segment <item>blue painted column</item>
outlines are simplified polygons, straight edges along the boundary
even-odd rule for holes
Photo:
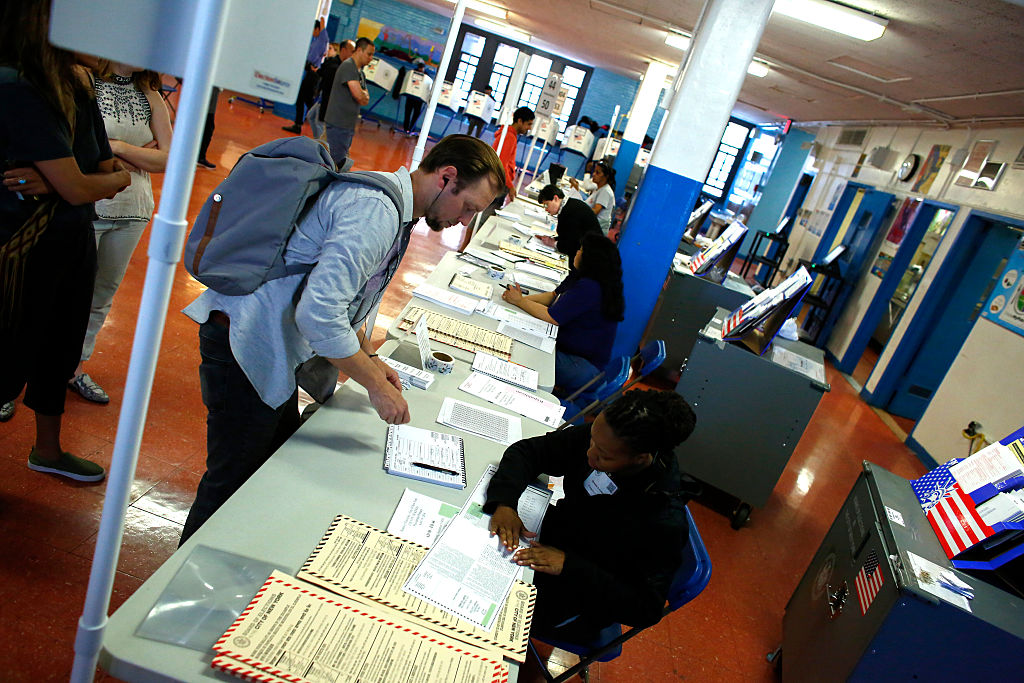
[[[681,69],[681,75],[644,176],[632,200],[619,243],[623,264],[626,307],[625,320],[619,324],[612,355],[633,354],[637,348],[660,294],[692,207],[700,192],[773,5],[773,0],[707,0],[695,28],[693,40]]]
[[[673,73],[675,67],[653,60],[648,66],[632,105],[617,155],[613,166],[616,176],[615,196],[617,201],[622,199],[626,183],[632,170],[656,108],[667,78]]]

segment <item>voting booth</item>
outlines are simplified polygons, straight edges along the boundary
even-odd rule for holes
[[[621,142],[621,140],[617,138],[604,137],[598,141],[594,152],[594,158],[599,160],[609,156],[616,156]]]
[[[553,146],[557,143],[559,133],[557,120],[549,117],[537,116],[530,135],[536,136],[538,143],[545,143],[549,146]]]
[[[484,118],[487,97],[484,93],[474,90],[469,93],[466,100],[465,113],[478,118]]]
[[[454,87],[452,82],[447,81],[443,81],[441,87],[437,104],[450,109],[455,109],[458,105],[458,103],[453,101],[453,91]]]
[[[585,157],[589,157],[590,152],[593,147],[594,139],[593,133],[587,127],[581,126],[571,126],[565,130],[565,137],[564,149],[578,153]]]
[[[368,82],[372,83],[388,91],[394,86],[398,76],[398,70],[393,66],[379,57],[374,57],[366,67],[364,67],[363,73]]]
[[[429,99],[430,92],[432,85],[432,80],[426,73],[415,71],[407,71],[400,89],[400,94],[412,96],[424,101]]]

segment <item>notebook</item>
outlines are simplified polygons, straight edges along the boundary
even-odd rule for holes
[[[449,487],[463,489],[466,485],[466,472],[463,439],[457,435],[445,434],[407,425],[390,425],[388,429],[383,468],[390,474]]]
[[[437,421],[441,424],[468,432],[503,444],[508,445],[522,438],[522,425],[521,418],[480,407],[450,398],[445,398],[438,416]]]
[[[421,283],[413,292],[413,297],[418,297],[453,310],[468,316],[474,314],[476,307],[477,300],[426,283]]]
[[[484,352],[477,352],[472,363],[472,370],[479,372],[531,391],[536,391],[538,387],[539,373],[535,370],[522,365],[509,362]]]
[[[485,283],[477,281],[456,272],[450,281],[449,286],[452,289],[476,297],[486,299],[490,299],[493,294],[493,285],[489,283]]]

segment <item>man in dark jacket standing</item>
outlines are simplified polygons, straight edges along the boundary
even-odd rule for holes
[[[565,429],[515,443],[506,451],[488,489],[484,512],[491,514],[490,529],[508,549],[517,549],[521,537],[536,538],[538,530],[526,530],[515,509],[521,492],[540,474],[563,476],[565,498],[548,511],[541,530],[543,544],[531,539],[530,547],[516,550],[512,561],[534,570],[538,594],[532,629],[535,635],[574,642],[588,642],[603,628],[615,622],[644,627],[659,622],[673,576],[681,563],[689,529],[684,506],[694,487],[685,485],[672,450],[691,434],[696,420],[688,403],[676,392],[630,391],[604,410],[592,424]]]
[[[592,209],[583,201],[575,198],[566,199],[563,192],[554,184],[543,187],[538,194],[538,202],[543,205],[549,214],[557,217],[556,237],[553,244],[558,252],[569,256],[570,264],[580,246],[583,235],[587,232],[601,232],[600,225]],[[548,243],[550,237],[543,240]]]

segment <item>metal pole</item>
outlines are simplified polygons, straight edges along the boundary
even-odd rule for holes
[[[536,140],[536,133],[534,133],[532,137],[527,156],[523,165],[523,171],[519,176],[516,186],[516,196],[518,196],[527,170],[529,166],[535,146]]]
[[[458,0],[456,4],[450,25],[447,40],[428,101],[427,108],[410,165],[410,171],[416,170],[425,153],[425,147],[436,108],[444,78],[448,68],[458,35],[458,29],[462,22],[465,10],[466,0]]]
[[[221,37],[230,0],[198,0],[187,57],[175,133],[170,150],[159,210],[154,217],[147,270],[103,508],[83,612],[79,620],[71,682],[82,683],[93,680],[104,630],[123,532],[123,522],[133,480],[176,263],[180,259],[187,223],[185,219],[192,187],[196,159],[220,48]]]

